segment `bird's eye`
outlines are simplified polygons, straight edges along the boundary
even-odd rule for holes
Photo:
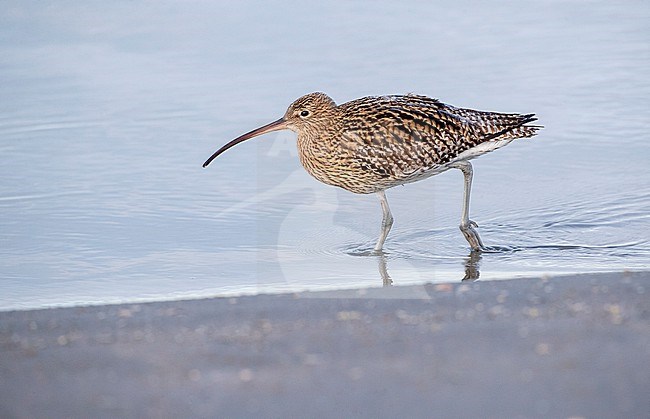
[[[304,117],[308,117],[310,114],[311,113],[307,110],[302,110],[299,115],[304,118]]]

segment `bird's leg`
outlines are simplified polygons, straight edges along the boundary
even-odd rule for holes
[[[468,161],[460,161],[453,164],[452,167],[457,168],[463,172],[464,178],[464,195],[460,229],[473,251],[479,251],[484,250],[484,246],[477,231],[474,229],[479,226],[469,219],[469,211],[471,187],[473,174],[472,164]]]
[[[374,248],[375,253],[381,252],[384,243],[388,235],[393,223],[393,219],[388,203],[386,196],[384,191],[380,191],[376,193],[379,197],[383,213],[382,226],[382,230],[380,234],[379,238]]]

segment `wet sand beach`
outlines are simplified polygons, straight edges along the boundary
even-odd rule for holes
[[[650,272],[629,272],[518,280],[444,284],[181,301],[4,312],[0,313],[0,417],[8,417],[224,417],[645,417],[650,410],[650,371]]]

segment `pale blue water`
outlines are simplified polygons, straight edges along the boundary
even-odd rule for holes
[[[397,2],[332,2],[318,6],[285,2],[53,2],[3,1],[0,10],[0,310],[303,290],[381,286],[387,272],[395,284],[458,281],[465,277],[470,252],[458,228],[462,193],[462,174],[454,170],[422,182],[387,191],[396,222],[386,244],[387,258],[356,255],[374,243],[382,214],[375,196],[359,196],[317,183],[300,168],[292,133],[272,133],[232,149],[204,170],[200,165],[214,150],[237,135],[278,118],[295,98],[312,91],[325,91],[339,103],[366,95],[414,92],[433,96],[455,105],[489,110],[537,113],[545,129],[533,140],[521,140],[474,161],[475,177],[471,211],[485,243],[512,249],[471,260],[468,271],[480,271],[480,280],[549,274],[649,269],[650,256],[650,76],[650,3],[643,1],[419,2],[407,6]]]

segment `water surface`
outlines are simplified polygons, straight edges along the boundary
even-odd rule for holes
[[[650,9],[647,2],[568,1],[415,3],[408,7],[394,2],[333,2],[315,7],[283,1],[269,3],[209,2],[154,3],[117,1],[108,3],[4,1],[0,8],[0,292],[0,310],[288,291],[458,281],[465,279],[503,279],[534,275],[648,269],[650,258],[650,188],[648,134],[650,126]],[[486,245],[502,247],[502,251],[472,256],[458,228],[462,194],[462,174],[457,170],[387,192],[395,220],[383,257],[365,255],[378,235],[381,212],[376,196],[360,196],[318,183],[300,168],[293,133],[274,133],[231,149],[205,170],[200,165],[217,148],[237,135],[278,118],[295,98],[312,91],[325,91],[339,103],[366,95],[417,92],[457,105],[489,110],[537,113],[545,129],[536,138],[518,141],[474,161],[475,175],[471,212]]]

